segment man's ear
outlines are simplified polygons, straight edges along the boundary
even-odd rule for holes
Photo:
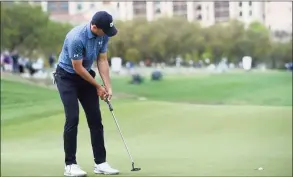
[[[93,29],[97,29],[97,26],[96,25],[91,23],[91,25]]]

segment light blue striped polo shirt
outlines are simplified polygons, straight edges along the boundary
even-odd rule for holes
[[[102,36],[98,36],[92,33],[90,29],[90,23],[85,24],[81,25],[75,27],[70,31],[67,34],[63,44],[62,50],[59,56],[58,65],[65,70],[70,73],[75,73],[74,69],[73,68],[71,59],[72,60],[78,60],[82,59],[83,61],[83,66],[89,71],[91,68],[94,61],[96,60],[100,53],[104,53],[107,52],[108,43],[109,37],[106,35]]]

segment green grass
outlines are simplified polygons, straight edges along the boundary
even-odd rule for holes
[[[292,105],[292,74],[290,73],[280,72],[260,73],[250,72],[252,73],[216,74],[207,74],[196,76],[183,77],[181,76],[166,76],[162,82],[151,82],[148,77],[143,85],[133,85],[126,82],[130,79],[113,79],[114,89],[119,92],[123,92],[146,97],[151,99],[160,100],[173,101],[177,102],[180,101],[203,104],[225,104],[270,105]]]
[[[6,80],[1,80],[1,124],[5,125],[24,122],[26,121],[30,121],[33,119],[39,119],[39,117],[46,117],[62,113],[63,112],[61,103],[58,102],[59,96],[57,92],[53,90],[50,90],[34,86],[36,85],[29,85],[24,83],[20,83]]]
[[[149,176],[153,175],[166,176],[241,176],[292,176],[292,104],[289,99],[291,86],[287,84],[289,77],[284,73],[268,74],[270,75],[250,73],[251,77],[241,75],[218,75],[181,78],[168,78],[164,81],[156,83],[148,82],[140,86],[134,86],[125,84],[126,79],[113,80],[115,91],[149,97],[148,101],[139,101],[131,99],[116,99],[112,101],[121,128],[137,165],[143,169],[139,172],[130,172],[131,165],[111,115],[103,102],[101,106],[105,131],[108,160],[110,164],[121,171],[121,175],[130,176]],[[64,119],[63,107],[56,91],[30,85],[1,80],[1,176],[63,176],[63,146],[62,138]],[[78,163],[92,176],[97,176],[92,173],[93,161],[89,132],[83,111],[80,111],[80,121],[78,139]],[[228,87],[233,95],[226,98],[225,84],[234,83],[239,86]],[[191,104],[185,102],[206,103],[206,105]],[[264,167],[263,171],[253,170],[259,167]],[[240,105],[229,105],[224,103],[233,103],[233,101]],[[183,91],[178,85],[179,81],[182,82]],[[187,100],[188,93],[195,93]],[[215,105],[219,100],[224,105]],[[253,86],[246,86],[249,82]],[[250,91],[253,95],[247,96]],[[237,82],[236,78],[242,79]],[[202,94],[196,92],[201,90]],[[249,91],[244,90],[250,87]],[[213,98],[211,94],[218,98]]]

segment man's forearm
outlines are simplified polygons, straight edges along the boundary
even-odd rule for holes
[[[87,81],[93,85],[97,88],[101,87],[100,83],[99,85],[98,83],[90,74],[84,67],[79,68],[81,69],[77,69],[75,70],[77,74],[81,76],[83,79]]]
[[[97,62],[97,65],[99,72],[100,75],[106,88],[111,88],[110,74],[109,71],[110,73],[109,65],[107,60],[101,60]]]

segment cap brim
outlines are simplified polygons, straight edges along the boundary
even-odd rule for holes
[[[114,26],[110,28],[106,31],[103,32],[109,37],[115,36],[117,33],[118,32],[115,26]]]

